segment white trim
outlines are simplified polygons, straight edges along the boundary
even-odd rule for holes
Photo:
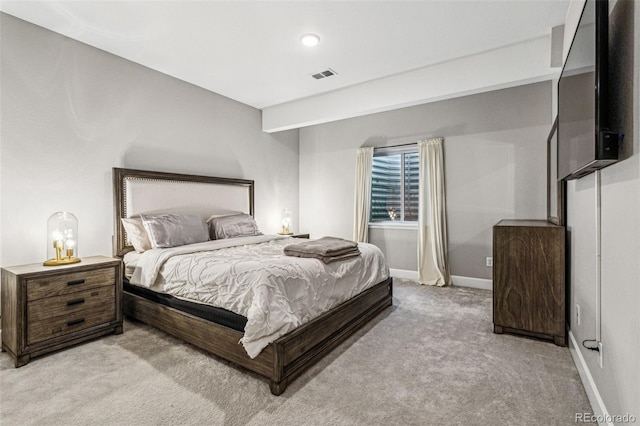
[[[584,358],[580,352],[579,347],[571,330],[569,330],[569,347],[571,355],[579,373],[579,374],[595,416],[599,418],[606,419],[610,418],[608,412]],[[614,424],[610,422],[598,423],[601,425],[614,426]]]
[[[418,272],[416,271],[390,268],[390,273],[391,277],[396,278],[405,279],[418,280]]]
[[[492,280],[488,279],[477,278],[471,277],[459,276],[451,275],[452,285],[456,286],[472,288],[487,290],[492,290]]]
[[[452,275],[451,278],[454,286],[455,286],[488,290],[492,290],[492,280],[470,277],[458,276]],[[391,277],[395,278],[417,280],[419,276],[417,271],[398,269],[390,268],[390,273]]]
[[[416,221],[411,222],[407,221],[382,221],[380,222],[369,222],[368,227],[375,229],[395,229],[418,230],[418,222]]]

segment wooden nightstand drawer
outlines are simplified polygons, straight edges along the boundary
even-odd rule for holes
[[[115,267],[109,267],[87,271],[27,280],[27,300],[29,301],[81,291],[87,289],[104,286],[113,286],[115,281]]]
[[[60,296],[36,300],[28,303],[27,308],[27,318],[29,322],[33,322],[53,318],[62,315],[71,315],[79,311],[86,310],[98,311],[108,309],[109,305],[114,305],[115,288],[112,282],[112,285],[95,288]]]
[[[122,311],[122,263],[120,259],[101,256],[81,258],[81,263],[54,267],[44,266],[40,263],[7,267],[1,269],[2,337],[2,350],[8,352],[14,360],[15,367],[19,367],[28,363],[32,357],[38,356],[108,334],[119,334],[123,332]]]
[[[107,309],[93,310],[83,310],[69,315],[65,315],[51,319],[47,319],[39,321],[29,321],[27,329],[27,344],[29,345],[53,338],[89,328],[95,326],[108,323],[115,320],[115,304],[111,304],[104,307]]]

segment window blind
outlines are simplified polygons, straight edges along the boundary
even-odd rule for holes
[[[418,221],[419,169],[419,161],[415,144],[412,149],[404,147],[401,151],[388,149],[375,150],[373,159],[372,172],[371,215],[370,222],[391,221]]]

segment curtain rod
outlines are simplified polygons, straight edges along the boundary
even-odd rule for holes
[[[376,146],[372,148],[376,149],[399,148],[408,146],[417,145],[420,141],[424,140],[428,140],[434,138],[439,138],[436,136],[432,136],[434,137],[427,137],[419,138],[414,142],[399,144],[394,145]]]
[[[400,144],[397,145],[387,146],[374,147],[374,151],[373,156],[376,157],[405,153],[418,152],[418,147],[417,142],[414,143]]]
[[[397,144],[398,145],[382,146],[374,147],[374,156],[383,156],[390,155],[398,153],[411,152],[418,152],[418,148],[417,141],[413,143]]]
[[[376,147],[374,147],[380,149],[387,148],[391,148],[402,147],[406,146],[417,145],[418,141],[415,142],[402,144],[394,145],[392,145]]]

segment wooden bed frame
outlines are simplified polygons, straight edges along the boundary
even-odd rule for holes
[[[254,360],[248,356],[243,346],[238,343],[243,336],[241,332],[148,300],[125,291],[123,295],[123,306],[124,314],[150,325],[244,368],[248,369],[269,380],[271,393],[278,396],[283,393],[289,383],[354,333],[378,314],[392,304],[392,278],[380,283],[272,342]],[[122,256],[133,248],[128,245],[120,218],[127,217],[126,194],[126,180],[131,179],[164,182],[193,182],[218,185],[233,185],[246,189],[248,198],[248,213],[253,215],[254,182],[250,180],[221,178],[127,169],[114,168],[115,242],[115,255]]]

